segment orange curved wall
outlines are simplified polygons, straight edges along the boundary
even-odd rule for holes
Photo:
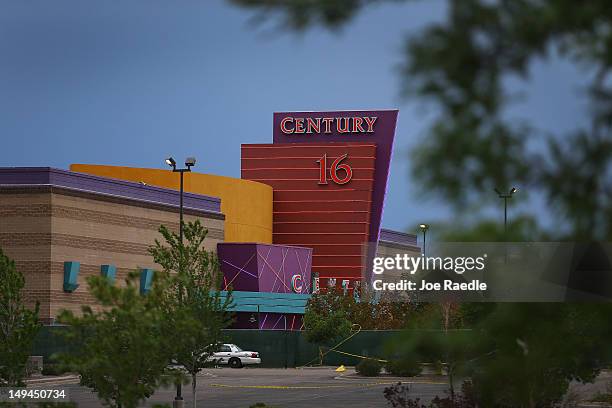
[[[272,200],[273,194],[272,187],[262,183],[235,178],[191,172],[185,174],[184,189],[188,192],[221,198],[221,210],[225,215],[225,242],[245,242],[272,243]],[[99,176],[137,182],[143,182],[155,186],[174,189],[179,189],[179,175],[169,170],[82,164],[72,164],[69,170]]]

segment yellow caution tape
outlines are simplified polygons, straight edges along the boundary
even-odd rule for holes
[[[335,385],[323,385],[325,384],[310,386],[299,386],[277,385],[239,385],[219,384],[215,383],[209,385],[212,387],[227,388],[258,389],[280,389],[284,390],[297,389],[311,389],[334,388],[366,387],[371,387],[375,386],[396,384],[399,382],[397,381],[385,381],[366,383],[347,383]],[[423,380],[421,381],[402,381],[402,384],[417,384],[440,385],[446,385],[448,382],[440,381],[431,381]]]
[[[388,360],[380,359],[367,356],[359,355],[345,352],[337,350],[328,350],[331,351],[341,354],[364,359],[374,360],[379,362],[386,363],[388,362]]]
[[[358,324],[353,324],[353,327],[357,325],[357,330],[346,338],[328,350],[319,357],[311,360],[305,364],[301,366],[295,368],[302,368],[307,366],[318,359],[323,357],[331,352],[334,352],[350,356],[364,359],[368,359],[378,361],[383,363],[387,363],[388,361],[383,359],[379,359],[361,355],[353,354],[336,350],[336,348],[343,344],[356,335],[361,331],[361,326]]]
[[[295,386],[273,385],[237,385],[215,384],[209,384],[213,387],[232,388],[263,389],[310,389],[333,388],[362,387],[368,387],[380,385],[386,385],[395,384],[398,382],[394,381],[395,382],[385,382],[365,383],[353,384],[331,385],[303,386]]]

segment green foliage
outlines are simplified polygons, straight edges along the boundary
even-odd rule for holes
[[[397,376],[408,377],[412,377],[420,375],[422,371],[422,368],[420,364],[416,359],[409,356],[406,356],[401,358],[393,359],[387,362],[385,366],[385,370],[390,374]]]
[[[574,239],[592,238],[605,239],[612,235],[611,199],[604,197],[611,186],[608,171],[612,157],[609,123],[610,105],[602,106],[605,116],[593,111],[588,128],[568,130],[565,134],[544,134],[519,121],[507,119],[506,110],[513,101],[504,88],[504,82],[510,77],[527,80],[531,62],[556,52],[567,59],[597,73],[587,90],[594,104],[603,95],[609,95],[609,86],[606,82],[612,50],[607,35],[598,28],[612,19],[612,15],[604,2],[594,2],[591,7],[576,9],[572,3],[549,1],[530,1],[493,3],[482,0],[458,1],[449,1],[448,20],[431,25],[408,41],[405,50],[406,61],[402,70],[405,93],[434,102],[440,113],[434,120],[427,138],[421,146],[412,152],[414,174],[422,183],[425,190],[436,194],[461,209],[470,204],[497,200],[492,188],[508,188],[512,185],[522,185],[545,193],[551,210],[555,211]],[[560,238],[565,237],[560,227],[554,233]]]
[[[432,106],[434,114],[425,139],[411,153],[412,173],[424,191],[443,200],[456,210],[451,225],[463,214],[477,214],[500,204],[493,188],[508,189],[512,186],[526,186],[544,196],[557,223],[549,234],[555,239],[612,239],[612,178],[610,174],[612,159],[612,85],[609,80],[612,64],[612,35],[607,28],[612,24],[612,12],[607,1],[592,1],[585,7],[577,7],[573,1],[533,0],[492,2],[485,0],[447,0],[447,16],[406,37],[400,74],[403,94]],[[521,81],[528,85],[533,64],[551,56],[560,57],[585,71],[583,93],[591,108],[585,110],[586,121],[562,132],[543,132],[508,112],[518,99],[507,91],[508,80]],[[287,28],[300,31],[318,24],[335,30],[354,19],[364,7],[385,1],[351,0],[320,1],[248,0],[230,0],[234,4],[256,10],[263,16],[279,14]],[[528,190],[522,190],[510,203],[529,200]],[[478,229],[481,219],[465,218]],[[481,237],[481,241],[494,239],[495,232]],[[544,228],[534,223],[540,232]],[[492,233],[486,228],[480,232]]]
[[[207,359],[221,340],[221,330],[230,323],[226,312],[232,296],[220,297],[218,265],[215,254],[204,250],[203,244],[207,231],[198,220],[184,226],[186,244],[182,244],[178,236],[163,226],[159,228],[167,246],[157,241],[149,251],[163,270],[155,273],[151,291],[145,297],[139,294],[137,272],[131,273],[123,287],[114,287],[104,277],[88,277],[89,289],[102,308],[97,311],[88,306],[83,308],[80,317],[69,311],[63,311],[58,320],[70,326],[65,335],[75,346],[73,352],[60,354],[59,358],[65,366],[81,375],[81,383],[93,389],[107,406],[128,408],[136,406],[150,396],[159,386],[174,381],[183,381],[182,371],[167,368],[172,359],[192,375],[192,385],[195,393],[195,376],[207,363]]]
[[[548,406],[558,402],[568,389],[571,380],[583,382],[592,381],[611,356],[612,332],[609,322],[612,305],[606,304],[500,304],[479,326],[479,348],[490,353],[486,358],[479,359],[471,371],[475,390],[483,404],[493,406],[505,400],[519,406],[529,406],[531,400],[542,406]],[[501,378],[506,378],[500,388]]]
[[[422,404],[420,398],[410,398],[411,388],[410,384],[402,384],[401,382],[392,386],[385,388],[383,393],[385,398],[391,407],[396,408],[477,408],[478,406],[473,397],[473,389],[470,382],[463,382],[462,387],[461,394],[457,396],[447,396],[443,398],[436,396],[428,405]]]
[[[382,365],[378,361],[371,359],[362,359],[355,368],[357,373],[362,376],[370,377],[374,377],[379,376],[382,369]]]
[[[179,235],[168,230],[164,225],[158,229],[164,240],[163,245],[158,239],[149,250],[156,263],[160,265],[165,273],[172,274],[174,278],[167,294],[171,300],[166,311],[167,319],[172,321],[176,332],[181,334],[173,339],[171,346],[174,361],[181,366],[191,375],[193,400],[197,401],[195,395],[197,375],[203,368],[212,365],[207,360],[214,352],[223,339],[222,329],[226,328],[231,322],[228,309],[231,304],[231,290],[225,297],[221,297],[220,288],[222,279],[216,254],[205,249],[203,245],[208,232],[198,220],[184,224],[184,240],[182,244]]]
[[[534,218],[527,216],[517,216],[508,221],[507,231],[502,223],[497,219],[487,219],[481,220],[475,225],[454,224],[449,226],[444,224],[439,225],[439,239],[444,242],[500,242],[504,241],[515,242],[525,242],[548,241],[552,238],[544,232],[540,230],[538,224]]]
[[[446,365],[449,381],[451,396],[454,395],[454,384],[457,377],[467,373],[468,363],[480,355],[481,350],[476,347],[473,331],[460,329],[450,329],[446,330],[440,329],[438,319],[433,319],[430,328],[423,327],[419,330],[408,330],[397,341],[392,349],[394,353],[405,358],[414,359],[421,362],[432,362],[443,361]]]
[[[452,302],[428,303],[422,302],[419,306],[411,315],[406,327],[412,329],[423,329],[444,330],[462,328],[464,325],[464,310],[461,304]]]
[[[60,364],[54,363],[50,363],[52,364],[45,363],[43,367],[42,374],[42,375],[49,376],[57,376],[62,375],[68,372],[66,367],[65,367]]]
[[[310,25],[319,24],[334,27],[344,22],[357,14],[361,7],[373,0],[339,0],[335,1],[323,0],[229,0],[230,2],[240,6],[263,8],[268,11],[277,11],[284,15],[284,23],[290,27],[299,31],[304,30]]]
[[[318,293],[313,295],[309,300],[306,306],[304,317],[304,323],[305,335],[306,341],[319,345],[319,365],[323,365],[324,354],[322,345],[331,345],[332,342],[338,341],[348,336],[351,330],[352,326],[348,316],[346,302],[350,302],[351,297],[345,296],[340,291],[328,290],[324,293]]]
[[[442,361],[446,363],[451,385],[459,378],[471,377],[475,397],[481,406],[493,407],[524,406],[548,407],[558,402],[566,392],[570,381],[592,381],[600,369],[612,356],[612,328],[609,323],[612,305],[596,304],[553,304],[541,303],[521,304],[509,303],[493,305],[471,306],[470,329],[442,330],[410,330],[398,339],[393,348],[395,352],[417,356],[420,361]],[[436,320],[431,327],[440,327]],[[450,397],[454,397],[453,386]]]
[[[333,311],[337,319],[343,316],[352,324],[359,326],[362,330],[392,330],[405,328],[408,322],[420,313],[423,304],[395,299],[393,294],[385,294],[375,301],[372,298],[370,292],[362,291],[360,302],[352,296],[344,296],[342,291],[326,289],[324,293],[314,294],[309,304],[315,314],[328,316]],[[309,321],[314,316],[310,315]]]
[[[307,303],[304,319],[305,334],[307,341],[320,345],[329,344],[346,336],[350,333],[351,327],[351,323],[348,319],[346,309],[341,305],[347,298],[340,292],[330,290],[323,293],[319,293],[312,296]]]
[[[0,248],[0,386],[22,386],[26,375],[27,361],[32,349],[35,337],[39,330],[38,313],[39,307],[37,302],[34,310],[27,309],[24,304],[21,295],[25,282],[23,274],[16,270],[15,263],[4,254]]]
[[[58,355],[61,362],[81,376],[81,384],[93,389],[107,406],[121,408],[133,408],[152,395],[157,387],[163,383],[163,374],[171,357],[171,348],[175,335],[172,321],[168,320],[163,306],[168,302],[166,293],[170,283],[169,277],[162,273],[156,273],[149,293],[145,296],[139,295],[138,274],[133,272],[127,279],[124,287],[111,286],[106,278],[99,276],[92,276],[87,279],[90,292],[102,306],[98,311],[89,306],[82,306],[82,313],[79,317],[70,311],[63,311],[58,318],[61,323],[69,325],[70,329],[65,332],[66,339],[78,345],[73,352]]]
[[[591,400],[591,402],[597,402],[601,403],[612,404],[612,393],[604,393],[598,392]]]

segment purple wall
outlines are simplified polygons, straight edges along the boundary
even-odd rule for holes
[[[249,243],[218,243],[217,250],[221,269],[224,276],[224,285],[238,291],[270,292],[275,293],[293,293],[291,282],[293,275],[300,275],[303,286],[302,293],[311,293],[311,278],[312,248],[290,246]]]
[[[303,315],[297,314],[262,313],[256,313],[240,312],[236,314],[232,327],[232,328],[247,329],[280,330],[301,330],[303,323]],[[255,321],[251,321],[251,317],[255,317]]]
[[[293,293],[291,280],[294,275],[299,275],[302,280],[303,290],[299,293],[306,294],[311,293],[311,280],[312,249],[308,248],[291,246],[250,243],[217,243],[217,249],[220,265],[224,278],[224,291],[229,287],[236,291],[289,294]],[[301,330],[303,322],[303,315],[294,313],[246,312],[236,312],[233,328],[254,329]]]

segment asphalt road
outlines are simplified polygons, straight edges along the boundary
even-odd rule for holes
[[[355,377],[351,368],[340,377],[332,368],[281,369],[246,368],[241,369],[219,368],[204,371],[198,378],[197,397],[199,408],[246,408],[260,401],[277,408],[311,408],[315,407],[328,408],[343,407],[360,408],[389,407],[383,395],[384,388],[397,382],[391,378],[380,377],[372,378]],[[428,401],[436,395],[442,396],[446,387],[444,380],[436,380],[421,378],[413,381],[411,385],[411,395],[418,397],[423,401]],[[71,400],[77,402],[80,407],[85,408],[102,406],[95,395],[87,389],[74,384],[66,384],[61,386],[69,390]],[[157,403],[171,403],[175,393],[174,389],[159,389],[145,404],[148,408]],[[185,401],[185,407],[191,407],[191,385],[183,386],[183,394]]]

